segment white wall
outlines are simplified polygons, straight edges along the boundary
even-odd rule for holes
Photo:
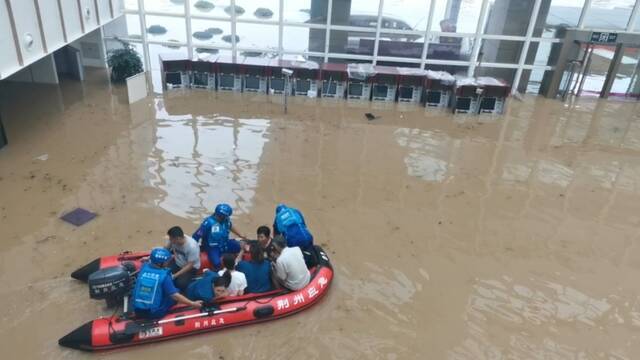
[[[63,8],[63,17],[67,34],[67,40],[72,41],[80,37],[83,33],[77,0],[60,0]]]
[[[41,59],[40,59],[29,66],[19,71],[6,79],[7,81],[22,82],[28,82],[52,84],[58,84],[58,78],[53,54],[50,54]]]
[[[123,14],[124,9],[124,5],[123,0],[111,0],[111,2],[114,14],[114,18],[115,18]]]
[[[58,79],[53,53],[41,59],[34,63],[29,67],[31,71],[33,82],[40,83],[58,84]]]
[[[98,26],[97,13],[95,6],[94,0],[80,0],[81,6],[82,19],[84,23],[85,28],[85,32],[91,31],[93,29]]]
[[[16,31],[24,64],[29,64],[38,59],[43,55],[44,51],[41,35],[35,8],[33,1],[17,0],[10,0],[11,7],[16,28]]]
[[[62,22],[59,9],[56,1],[46,0],[38,0],[41,16],[46,45],[49,52],[62,46],[65,44]]]
[[[19,69],[20,65],[18,61],[18,56],[14,44],[14,39],[7,9],[5,1],[0,1],[0,42],[3,46],[0,52],[0,78],[2,78],[16,70]]]
[[[115,18],[122,16],[122,0],[60,0],[60,6],[57,0],[0,0],[0,80],[6,78],[12,74],[61,48],[67,44],[73,43],[82,53],[85,66],[106,67],[104,46],[100,32],[93,32],[111,21]]]
[[[104,24],[112,19],[110,0],[97,0],[98,8],[98,16],[100,24]]]

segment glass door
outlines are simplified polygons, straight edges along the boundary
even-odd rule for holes
[[[622,49],[623,53],[621,61],[617,72],[610,92],[610,96],[622,97],[639,98],[640,96],[640,83],[639,79],[640,75],[640,48],[626,47]]]
[[[615,54],[616,47],[608,45],[592,44],[590,53],[587,57],[583,76],[580,80],[581,84],[581,89],[578,93],[579,96],[600,96],[604,86],[608,71]]]

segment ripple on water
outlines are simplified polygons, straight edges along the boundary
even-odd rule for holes
[[[415,294],[418,290],[418,285],[413,282],[402,272],[396,269],[378,266],[372,263],[364,263],[367,269],[365,278],[352,278],[345,270],[340,277],[341,281],[336,284],[350,296],[349,303],[361,308],[364,307],[386,321],[388,325],[399,325],[403,323],[416,321],[404,313],[404,305],[412,302]]]
[[[591,356],[584,348],[564,343],[559,339],[552,339],[536,335],[538,330],[558,334],[558,328],[566,329],[570,325],[579,331],[602,331],[609,327],[621,324],[622,318],[619,314],[620,308],[613,305],[611,299],[617,297],[599,298],[590,296],[575,288],[549,281],[532,278],[519,283],[509,278],[505,277],[501,279],[477,279],[469,299],[465,315],[467,336],[461,343],[448,353],[450,359],[486,358],[569,359],[582,359]],[[492,337],[490,329],[499,326],[512,329],[517,323],[517,328],[526,329],[499,339]],[[614,348],[607,354],[608,358],[626,359],[623,350]],[[626,309],[627,317],[633,318],[633,309]],[[565,336],[576,335],[565,330],[561,334]],[[594,330],[583,330],[590,328]]]
[[[453,142],[451,138],[445,133],[415,129],[401,128],[395,131],[396,143],[408,149],[408,153],[405,158],[405,163],[409,175],[420,178],[427,181],[438,182],[444,181],[448,175],[450,150]]]

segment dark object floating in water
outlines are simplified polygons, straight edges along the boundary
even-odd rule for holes
[[[157,25],[151,25],[151,26],[147,28],[147,32],[153,35],[162,35],[167,33],[167,28],[163,27],[165,26]]]
[[[247,57],[260,57],[264,55],[264,53],[263,52],[249,51],[244,51],[240,53],[242,54],[240,55]]]
[[[193,33],[193,37],[196,39],[201,40],[208,40],[212,38],[213,36],[214,35],[210,33],[205,31],[197,31]]]
[[[215,35],[219,35],[223,33],[223,30],[219,28],[211,27],[213,28],[208,28],[205,30],[204,31],[211,34],[215,36]]]
[[[215,7],[216,6],[212,3],[208,1],[202,0],[200,0],[194,3],[196,4],[192,5],[199,10],[204,11],[210,11],[214,9]]]
[[[367,120],[371,121],[372,120],[380,118],[378,117],[380,116],[376,116],[371,113],[366,113],[364,114],[367,119]]]
[[[228,43],[232,43],[232,35],[224,35],[222,38],[222,40]],[[237,35],[235,35],[235,39],[236,43],[240,41],[240,37]]]
[[[236,16],[240,16],[245,13],[245,11],[243,7],[235,5],[235,14]],[[226,6],[224,10],[230,17],[232,14],[232,7],[230,6]]]
[[[274,13],[270,9],[266,8],[257,8],[254,13],[254,16],[261,19],[269,19],[273,17]]]
[[[77,208],[62,216],[60,219],[71,224],[76,226],[80,226],[90,221],[98,215],[82,208]]]
[[[219,52],[219,50],[218,49],[200,48],[196,48],[195,51],[200,54],[218,54]]]

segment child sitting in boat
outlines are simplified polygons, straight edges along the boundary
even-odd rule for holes
[[[230,273],[231,279],[230,283],[227,288],[228,296],[239,296],[244,294],[244,291],[247,286],[247,281],[244,273],[236,271],[236,256],[232,254],[224,254],[222,258],[224,269],[219,271],[217,275],[223,276],[225,272]]]
[[[242,251],[239,257],[240,260],[249,261],[253,260],[250,252],[251,244],[254,243],[258,244],[264,253],[264,257],[268,258],[271,245],[271,230],[267,225],[262,225],[258,227],[256,232],[257,236],[257,240],[251,240],[245,241],[243,246]]]
[[[257,238],[258,242],[263,249],[267,249],[270,246],[272,238],[271,237],[271,231],[269,227],[265,225],[263,225],[257,228]]]

